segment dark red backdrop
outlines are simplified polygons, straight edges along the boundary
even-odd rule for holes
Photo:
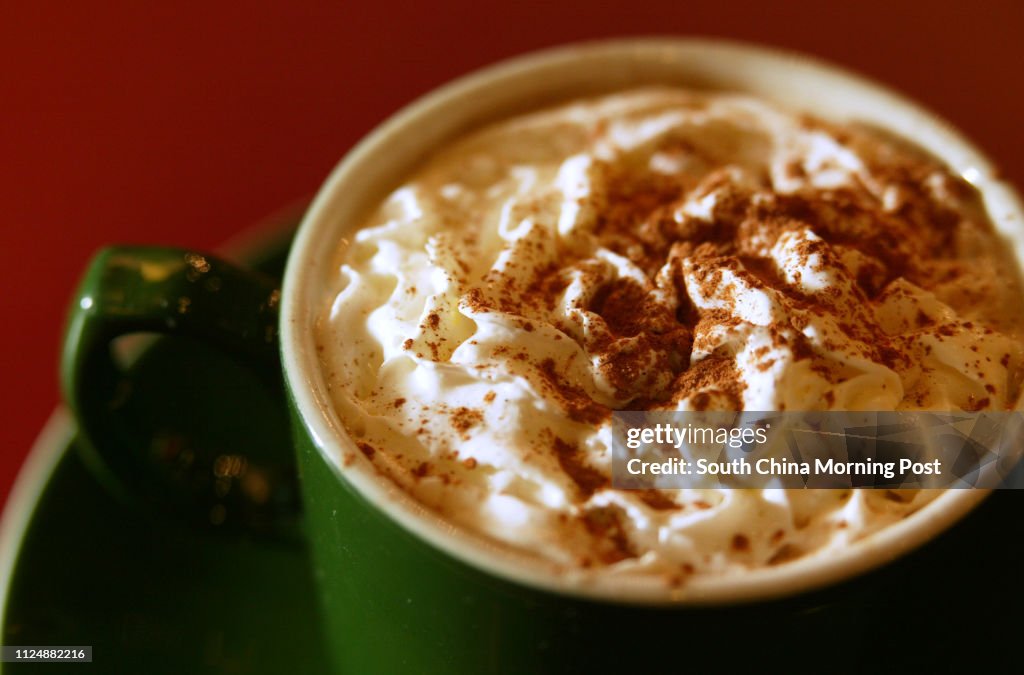
[[[633,34],[706,34],[770,43],[813,53],[839,62],[895,86],[946,116],[989,152],[1015,184],[1024,186],[1024,136],[1021,132],[1024,3],[912,3],[864,1],[835,9],[825,2],[684,2],[572,3],[400,3],[376,0],[364,3],[119,3],[62,3],[43,9],[9,1],[0,6],[0,285],[2,302],[3,423],[0,450],[0,500],[4,497],[35,435],[57,402],[56,357],[64,307],[81,268],[95,247],[107,242],[146,242],[211,247],[276,209],[313,191],[337,159],[372,126],[410,99],[463,72],[522,51],[578,39]]]

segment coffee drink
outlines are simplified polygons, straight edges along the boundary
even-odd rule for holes
[[[651,87],[572,102],[496,123],[447,144],[389,196],[335,252],[337,276],[327,281],[317,339],[321,365],[338,414],[361,451],[342,463],[370,462],[381,474],[456,526],[583,574],[648,576],[676,585],[691,575],[736,573],[843,548],[915,512],[936,495],[931,491],[841,490],[620,490],[610,484],[612,410],[1003,410],[1015,407],[1020,387],[1022,312],[1016,270],[972,186],[925,152],[876,128],[823,121],[749,96]]]

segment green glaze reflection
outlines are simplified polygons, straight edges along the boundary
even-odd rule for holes
[[[231,531],[226,524],[195,527],[170,514],[147,510],[115,499],[87,469],[73,444],[69,444],[37,504],[20,549],[10,585],[1,642],[7,645],[93,644],[94,663],[69,666],[4,664],[3,673],[113,673],[274,675],[280,673],[330,674],[309,553],[303,539],[259,536]],[[129,372],[133,394],[128,404],[141,427],[153,430],[172,424],[196,446],[211,449],[211,456],[270,453],[291,447],[283,404],[247,368],[218,350],[187,340],[161,339],[140,353]],[[272,242],[244,255],[247,264],[279,279],[290,241],[290,228],[274,236]]]
[[[307,549],[301,545],[278,545],[244,536],[222,536],[213,531],[204,533],[169,519],[156,519],[132,513],[107,494],[84,467],[78,454],[70,446],[38,505],[12,577],[2,641],[6,644],[59,645],[71,643],[94,645],[94,663],[73,665],[3,664],[2,673],[13,675],[59,672],[82,673],[176,675],[276,675],[282,673],[330,674],[316,592]]]
[[[278,536],[295,536],[295,516],[299,506],[293,457],[287,437],[277,340],[278,280],[257,271],[249,271],[209,255],[177,249],[149,247],[112,247],[99,251],[87,269],[70,312],[62,362],[63,394],[79,425],[84,460],[110,492],[129,505],[171,511],[194,522],[258,531]],[[214,348],[236,364],[225,385],[207,376],[202,363],[184,360],[175,368],[140,376],[137,368],[124,368],[113,355],[120,340],[142,334],[166,335],[159,343],[188,341],[197,349]],[[219,407],[196,406],[195,382],[205,378],[211,391],[219,390]],[[264,431],[243,445],[237,441],[249,423]],[[155,360],[150,349],[142,359]]]

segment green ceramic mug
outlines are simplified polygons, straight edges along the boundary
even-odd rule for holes
[[[556,574],[529,556],[514,554],[454,528],[376,474],[355,449],[332,408],[314,348],[315,324],[336,243],[360,224],[360,217],[404,179],[425,155],[475,125],[565,99],[646,83],[744,91],[831,118],[856,118],[896,132],[931,150],[980,189],[997,229],[1023,251],[1022,207],[1011,189],[996,179],[988,160],[944,122],[892,92],[839,69],[797,55],[716,40],[643,39],[570,46],[518,58],[462,78],[413,103],[373,131],[336,167],[306,214],[290,256],[283,289],[208,256],[164,249],[110,249],[94,260],[73,309],[64,360],[64,391],[88,440],[94,466],[116,491],[168,504],[202,521],[223,498],[208,491],[216,482],[160,465],[160,458],[177,456],[161,447],[147,453],[134,446],[131,420],[117,414],[119,376],[108,345],[116,336],[136,332],[173,333],[216,344],[255,368],[273,390],[283,373],[304,502],[304,531],[312,545],[331,649],[339,672],[398,673],[681,672],[695,667],[758,668],[789,654],[792,640],[799,639],[806,664],[830,664],[867,625],[879,625],[868,598],[887,587],[879,572],[855,579],[933,538],[974,507],[986,493],[972,490],[948,491],[908,518],[833,555],[812,557],[739,575],[695,579],[675,591],[621,580],[583,583]],[[225,512],[241,529],[288,533],[295,505],[286,488],[240,495]],[[266,456],[266,485],[286,485],[291,458]],[[359,458],[347,467],[341,457]]]

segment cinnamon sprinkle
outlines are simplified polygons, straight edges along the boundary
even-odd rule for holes
[[[490,353],[559,404],[566,417],[580,425],[603,426],[614,409],[666,408],[682,403],[695,410],[743,410],[746,384],[741,377],[733,344],[722,339],[722,332],[759,330],[771,344],[746,353],[767,379],[787,357],[772,357],[775,350],[784,350],[803,367],[835,386],[852,375],[828,353],[848,348],[842,336],[852,337],[856,355],[901,372],[933,348],[915,340],[959,337],[975,327],[915,308],[893,338],[869,309],[880,302],[909,302],[906,281],[945,300],[942,290],[972,275],[961,238],[986,225],[982,217],[974,224],[927,186],[936,182],[969,210],[979,199],[973,188],[928,157],[881,153],[871,145],[870,135],[807,117],[803,124],[824,130],[867,162],[867,177],[852,176],[848,186],[822,189],[808,184],[775,192],[769,169],[743,166],[743,180],[719,159],[680,139],[661,139],[657,152],[680,157],[701,168],[664,174],[630,158],[610,162],[594,159],[587,176],[595,188],[577,204],[591,216],[583,244],[562,236],[544,198],[517,204],[539,235],[508,243],[505,272],[481,269],[456,256],[461,311],[504,313],[503,322],[517,337]],[[618,506],[589,509],[583,504],[572,523],[595,538],[595,557],[585,556],[580,564],[611,564],[638,554],[623,523],[628,520]],[[608,476],[589,462],[585,449],[546,430],[528,452],[553,456],[583,503],[611,484]],[[452,351],[444,324],[458,319],[456,312],[430,311],[418,328],[429,336],[404,340],[402,348],[427,350],[435,362]],[[786,319],[745,320],[733,287],[755,289],[785,306]],[[703,499],[680,505],[661,491],[645,490],[633,494],[653,511],[714,508]],[[463,439],[484,420],[483,410],[463,406],[446,411],[452,429]],[[412,476],[447,482],[444,465],[410,459]],[[779,529],[770,536],[777,563],[799,554]],[[592,245],[623,257],[637,267],[627,270],[592,256]],[[737,532],[724,544],[733,552],[746,555],[752,548],[750,536]],[[800,184],[810,167],[796,160],[786,162],[782,174]],[[477,460],[447,448],[440,456],[467,469],[477,468]],[[801,269],[779,269],[778,247],[796,258]],[[964,407],[973,411],[988,408],[991,398],[971,395]],[[565,341],[540,357],[531,347],[540,340]],[[596,383],[574,381],[574,368],[599,375]],[[836,389],[826,389],[820,399],[830,408],[836,404]],[[570,306],[572,281],[584,297]],[[813,332],[823,316],[833,333]],[[377,450],[361,442],[358,449],[372,459]],[[693,204],[707,197],[710,206],[694,211]],[[488,390],[482,404],[494,402],[496,393]],[[996,396],[996,386],[984,383],[985,393]],[[904,493],[889,492],[889,499],[904,501]],[[973,367],[984,381],[980,359]],[[392,406],[402,408],[406,401],[396,397]],[[494,364],[472,364],[481,372]],[[418,433],[427,434],[426,417]],[[999,360],[1008,368],[1011,355]]]
[[[554,453],[562,469],[576,484],[583,499],[588,499],[596,490],[606,487],[611,482],[605,475],[586,464],[578,447],[556,437],[553,442]]]
[[[451,425],[464,440],[469,437],[468,433],[469,429],[480,424],[483,420],[483,415],[482,411],[465,407],[458,407],[451,412],[449,416]]]

